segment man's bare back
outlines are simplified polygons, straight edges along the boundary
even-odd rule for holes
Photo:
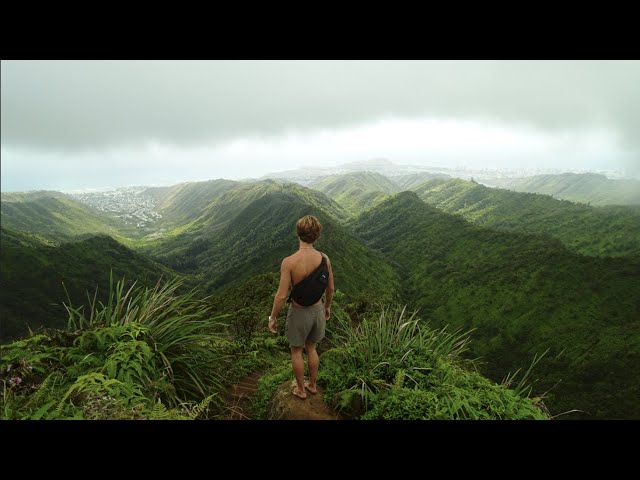
[[[303,248],[290,256],[285,258],[290,275],[291,281],[291,286],[294,286],[308,276],[320,265],[322,258],[321,253],[314,249],[309,249]],[[330,263],[328,257],[326,257],[328,265],[330,269]],[[323,298],[320,298],[316,304],[321,303]],[[296,303],[292,298],[292,302]]]

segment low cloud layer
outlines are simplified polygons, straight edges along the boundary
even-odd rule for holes
[[[402,119],[419,118],[465,120],[493,125],[539,130],[542,134],[561,135],[590,130],[607,131],[623,154],[629,171],[640,171],[640,66],[637,61],[203,61],[1,61],[1,121],[2,145],[5,151],[26,151],[74,155],[140,147],[150,142],[188,149],[208,145],[221,145],[243,138],[269,138],[356,126],[391,118]]]

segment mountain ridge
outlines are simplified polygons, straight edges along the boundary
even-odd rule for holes
[[[33,330],[42,326],[60,328],[66,323],[66,312],[62,305],[66,298],[62,284],[63,280],[75,305],[87,304],[86,292],[94,293],[96,286],[100,287],[98,299],[102,299],[108,287],[110,270],[117,279],[124,276],[130,280],[149,285],[154,284],[161,276],[171,279],[175,274],[147,257],[135,252],[107,235],[101,234],[89,234],[61,244],[44,243],[36,236],[13,230],[3,225],[0,229],[0,238],[2,245],[0,252],[0,279],[3,286],[0,292],[0,312],[3,320],[0,324],[0,341],[26,334],[28,325]]]
[[[564,173],[556,175],[538,175],[530,177],[493,179],[486,179],[482,181],[489,185],[527,193],[538,193],[553,196],[559,198],[598,206],[613,205],[640,205],[640,179],[610,179],[601,174],[591,173]]]
[[[551,388],[557,382],[550,405],[557,413],[577,408],[601,418],[639,418],[640,412],[631,400],[637,391],[640,377],[638,354],[630,354],[631,345],[640,346],[640,307],[632,300],[640,298],[640,278],[634,272],[640,271],[640,259],[586,257],[570,251],[558,241],[545,236],[499,231],[474,225],[461,218],[444,213],[425,203],[413,192],[400,192],[362,214],[354,224],[354,233],[369,246],[400,265],[405,273],[401,277],[402,302],[411,301],[437,325],[475,329],[472,354],[490,359],[491,368],[483,372],[498,382],[508,371],[526,367],[534,356],[549,348],[549,355],[540,363],[541,389]]]
[[[565,200],[555,199],[542,194],[516,192],[504,189],[487,187],[478,183],[459,179],[444,180],[434,179],[417,186],[413,189],[421,199],[445,212],[460,215],[466,219],[480,225],[502,230],[549,235],[562,241],[566,246],[579,253],[594,256],[640,256],[640,207],[618,206],[594,207]]]

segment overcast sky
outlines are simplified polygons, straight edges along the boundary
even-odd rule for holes
[[[172,184],[187,180],[258,177],[266,173],[311,165],[324,166],[382,157],[401,164],[498,168],[624,170],[630,175],[640,175],[640,61],[1,61],[1,159],[2,191],[48,188],[65,190],[95,187],[152,184]]]

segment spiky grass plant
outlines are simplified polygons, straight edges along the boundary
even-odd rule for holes
[[[467,350],[470,332],[452,331],[431,328],[428,323],[420,319],[415,311],[409,314],[404,307],[381,308],[379,316],[365,319],[356,326],[337,314],[331,326],[337,346],[323,354],[319,379],[325,388],[326,397],[348,416],[366,419],[397,419],[408,418],[419,419],[546,418],[543,412],[534,406],[526,396],[530,391],[521,383],[515,391],[489,381],[467,366],[469,362],[460,356]]]
[[[213,317],[209,315],[210,306],[207,302],[208,298],[196,298],[197,290],[193,289],[185,294],[177,295],[176,291],[183,283],[178,277],[163,284],[160,279],[153,288],[136,286],[135,281],[125,292],[125,278],[115,283],[111,273],[107,303],[97,301],[97,289],[93,297],[88,296],[88,313],[84,306],[75,308],[67,294],[68,303],[65,307],[69,315],[67,327],[68,331],[91,330],[101,327],[113,327],[137,324],[141,327],[136,333],[130,332],[131,340],[147,343],[149,352],[153,352],[153,356],[160,359],[160,372],[170,381],[174,395],[164,398],[171,406],[187,401],[201,401],[213,391],[221,391],[223,387],[222,356],[213,346],[218,336],[213,333],[222,316]],[[143,344],[136,345],[114,346],[112,362],[106,364],[114,369],[113,362],[119,362],[121,369],[142,373],[143,367],[130,368],[123,364],[122,354],[130,350],[131,355],[127,357],[133,361],[148,353]]]
[[[377,365],[389,358],[400,355],[399,362],[402,363],[406,357],[416,350],[428,353],[434,363],[440,356],[457,357],[465,351],[468,340],[468,333],[461,333],[459,329],[453,332],[448,332],[446,327],[440,330],[433,330],[424,323],[421,323],[416,310],[407,316],[406,307],[391,307],[383,310],[376,321],[363,321],[354,331],[350,343],[358,346],[359,353],[363,361],[372,365]]]
[[[347,319],[338,318],[334,328],[343,346],[334,349],[329,356],[339,356],[346,382],[351,385],[343,384],[339,395],[342,407],[352,403],[355,395],[359,395],[366,411],[370,399],[380,390],[390,388],[395,384],[403,382],[405,377],[415,382],[412,375],[419,371],[427,371],[435,366],[439,358],[457,359],[467,348],[468,334],[458,330],[449,333],[446,328],[434,330],[418,318],[416,310],[409,315],[405,307],[394,306],[386,308],[381,307],[380,315],[375,319],[366,319],[356,326],[349,328]]]

